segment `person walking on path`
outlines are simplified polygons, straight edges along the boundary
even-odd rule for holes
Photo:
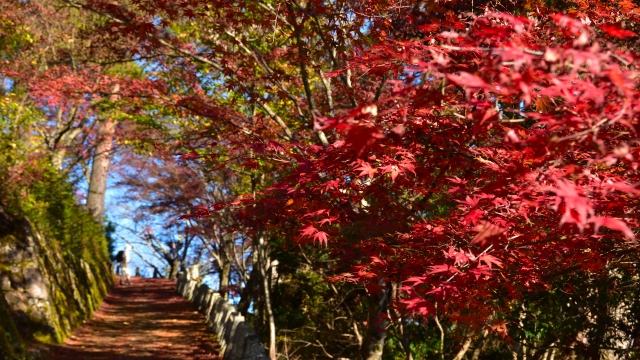
[[[119,266],[121,270],[120,279],[120,285],[125,285],[123,284],[131,285],[130,276],[130,272],[128,268],[128,263],[130,259],[130,251],[133,247],[129,244],[126,244],[124,251],[120,251],[117,255],[115,260],[119,262]]]

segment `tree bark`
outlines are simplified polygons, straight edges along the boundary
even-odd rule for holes
[[[231,264],[229,261],[225,261],[221,266],[220,277],[220,293],[222,297],[226,300],[228,300],[230,276],[231,272]]]
[[[407,319],[403,311],[401,312],[397,310],[393,310],[398,328],[400,336],[400,342],[405,353],[405,360],[413,360],[410,347],[410,340],[409,335],[406,328]],[[391,298],[394,299],[397,297],[398,287],[398,283],[392,283],[391,288]]]
[[[386,322],[382,316],[387,312],[391,290],[388,285],[383,283],[383,289],[378,293],[372,293],[369,297],[368,330],[361,349],[361,355],[363,360],[381,360],[382,358],[386,334]]]
[[[473,333],[469,335],[468,335],[460,350],[459,351],[453,359],[454,360],[462,360],[467,352],[473,340]]]
[[[107,116],[99,122],[97,137],[97,144],[94,152],[91,175],[89,182],[87,201],[87,207],[92,214],[95,220],[101,224],[104,220],[104,212],[105,194],[106,190],[115,130],[116,122],[109,116]],[[120,87],[117,83],[112,89],[111,101],[116,101]]]
[[[219,245],[220,279],[220,293],[222,297],[226,300],[228,300],[230,278],[231,274],[231,260],[227,251],[230,249],[233,249],[233,236],[229,234],[224,234],[221,239],[222,241]]]
[[[267,252],[267,245],[263,235],[261,233],[258,240],[258,253],[259,259],[258,266],[260,271],[261,285],[264,304],[264,308],[266,313],[269,327],[269,356],[271,360],[277,360],[276,353],[276,332],[275,321],[271,306],[270,290],[268,273],[270,261]]]
[[[481,354],[489,333],[488,330],[484,330],[480,339],[479,338],[476,344],[475,343],[475,348],[472,354],[471,360],[478,360]]]

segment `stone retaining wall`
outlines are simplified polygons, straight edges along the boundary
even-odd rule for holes
[[[225,360],[268,360],[267,352],[252,328],[244,321],[244,317],[231,305],[216,292],[210,289],[205,285],[190,279],[185,272],[179,274],[176,290],[180,294],[197,305],[199,310],[206,316],[207,324],[217,336]]]
[[[47,238],[27,219],[10,217],[4,213],[0,213],[0,294],[4,299],[0,305],[11,314],[11,318],[3,320],[13,322],[24,340],[46,343],[62,343],[75,327],[90,316],[93,311],[97,309],[112,283],[112,276],[107,264],[103,266],[90,265],[81,258],[63,255],[67,250],[61,248],[57,242]],[[1,328],[12,325],[2,324]]]

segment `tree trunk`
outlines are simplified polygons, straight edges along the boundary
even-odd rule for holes
[[[94,152],[91,175],[89,182],[87,201],[87,207],[92,214],[95,220],[101,224],[104,220],[104,211],[105,195],[109,170],[116,122],[109,116],[105,116],[107,117],[99,122],[97,137],[97,144]],[[120,87],[117,83],[112,89],[111,101],[117,100],[117,95],[114,95],[119,91]]]
[[[51,157],[51,163],[52,165],[57,171],[62,172],[64,165],[63,167],[63,163],[66,153],[66,149],[61,147],[61,148],[56,149],[52,152]]]
[[[261,285],[264,304],[264,308],[266,313],[269,327],[269,356],[271,360],[277,360],[276,353],[276,332],[275,321],[271,306],[270,290],[268,273],[270,261],[267,252],[267,245],[263,235],[260,235],[258,241],[258,251],[259,261],[257,265],[260,271]]]
[[[469,334],[471,335],[468,335],[460,350],[459,351],[453,359],[454,360],[462,360],[466,354],[473,340],[473,334]]]
[[[363,360],[381,360],[384,347],[386,332],[386,322],[382,316],[387,312],[391,289],[383,281],[383,289],[378,293],[374,293],[369,296],[368,330],[361,349],[361,355]]]
[[[222,297],[226,300],[228,300],[230,278],[231,272],[231,261],[227,253],[227,249],[233,248],[233,235],[224,235],[222,238],[222,244],[220,244],[220,251],[219,260],[221,263],[219,264],[220,268],[220,293]]]
[[[397,310],[393,310],[400,335],[400,342],[405,353],[405,360],[413,360],[410,347],[410,340],[409,335],[406,328],[407,320],[403,310],[402,312]],[[391,288],[391,298],[393,299],[397,297],[398,285],[397,283],[392,283]],[[359,345],[362,346],[362,343]]]
[[[480,339],[479,338],[476,344],[475,343],[475,348],[472,354],[471,360],[478,360],[481,354],[489,333],[488,330],[484,330]]]
[[[222,264],[221,268],[220,277],[220,293],[222,297],[226,300],[228,300],[229,288],[229,282],[231,271],[231,263],[227,261]]]

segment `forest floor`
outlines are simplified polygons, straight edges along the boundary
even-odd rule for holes
[[[116,285],[101,306],[99,310],[70,336],[63,345],[52,347],[47,359],[64,360],[97,359],[101,360],[144,359],[168,360],[173,359],[222,359],[218,354],[219,348],[211,332],[206,329],[204,316],[196,311],[196,307],[175,292],[175,282],[159,279],[132,278],[132,286]]]

